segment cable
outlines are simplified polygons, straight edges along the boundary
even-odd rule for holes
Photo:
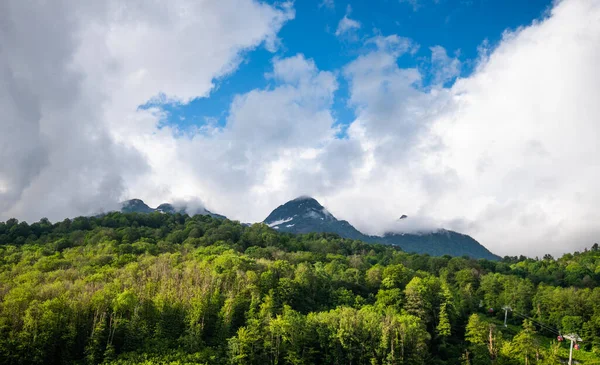
[[[533,322],[537,324],[541,327],[553,332],[560,334],[560,331],[558,330],[554,327],[537,320],[531,317],[527,316],[524,317],[526,317]]]
[[[528,316],[518,312],[515,312],[516,315],[525,319],[529,319],[531,321],[535,324],[536,324],[540,327],[552,332],[559,334],[560,334],[560,332],[556,330],[556,329],[550,326],[536,320]]]
[[[513,313],[520,317],[525,318],[523,319],[528,319],[539,326],[540,327],[548,331],[552,332],[556,334],[561,335],[560,331],[556,329],[534,319],[524,314],[517,312],[513,310]]]

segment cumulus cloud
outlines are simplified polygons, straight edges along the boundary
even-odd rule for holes
[[[295,14],[289,3],[275,7],[249,0],[241,1],[200,2],[179,0],[167,3],[110,1],[96,4],[58,1],[52,3],[5,1],[0,4],[0,97],[1,111],[0,132],[0,218],[15,217],[33,219],[45,216],[53,219],[115,208],[131,183],[145,178],[156,169],[140,147],[148,141],[148,135],[154,133],[161,116],[156,110],[138,112],[136,107],[159,95],[169,102],[184,102],[196,97],[206,96],[214,86],[214,80],[233,71],[241,60],[244,51],[264,44],[272,49],[277,42],[277,31]],[[166,143],[155,150],[168,158],[172,146]],[[157,186],[155,192],[165,187]]]
[[[363,80],[354,87],[352,98],[359,101],[359,117],[355,124],[365,130],[362,138],[373,145],[377,162],[396,152],[396,164],[388,160],[388,170],[375,162],[369,175],[378,177],[378,181],[370,181],[354,191],[343,192],[328,201],[333,213],[345,211],[349,219],[365,230],[377,231],[378,227],[371,221],[380,221],[394,213],[435,217],[446,226],[472,235],[498,254],[523,253],[533,255],[546,252],[557,253],[590,246],[600,235],[596,222],[600,218],[596,209],[600,196],[594,187],[600,175],[600,168],[595,139],[600,133],[599,117],[600,75],[595,65],[600,56],[600,6],[597,2],[575,0],[558,2],[548,18],[514,31],[507,31],[499,45],[482,59],[472,76],[458,80],[451,89],[435,88],[425,94],[417,88],[411,90],[407,78],[386,82],[380,81],[407,70],[398,70],[392,63],[380,61],[387,55],[368,54],[370,67],[361,67],[359,74],[350,73],[351,80]],[[379,93],[384,86],[392,90],[401,90],[388,105]],[[350,204],[344,202],[361,190],[361,199]],[[397,106],[411,101],[407,109]],[[393,135],[387,140],[381,130]],[[380,209],[359,208],[371,205]],[[377,150],[387,151],[378,157]]]
[[[145,200],[157,204],[159,198],[163,200],[173,199],[179,196],[201,196],[209,210],[243,221],[262,221],[266,209],[280,204],[290,191],[300,191],[304,181],[289,180],[288,176],[292,167],[304,166],[307,172],[314,169],[313,154],[320,147],[332,143],[337,132],[331,110],[334,93],[338,88],[334,73],[319,70],[313,61],[300,54],[286,58],[275,58],[272,71],[264,76],[271,82],[266,88],[253,90],[236,96],[230,107],[225,127],[206,133],[197,134],[189,138],[174,138],[172,128],[168,127],[143,135],[143,142],[136,145],[145,156],[154,170],[150,178],[138,179],[129,185],[131,191]]]
[[[596,223],[600,217],[596,209],[600,196],[594,187],[600,175],[600,165],[594,136],[600,135],[600,126],[597,121],[600,111],[600,105],[594,101],[600,97],[600,74],[594,64],[600,57],[600,4],[594,1],[564,1],[557,4],[548,18],[529,27],[506,33],[501,43],[479,67],[473,76],[457,82],[452,91],[457,108],[455,112],[437,121],[431,130],[431,135],[441,140],[444,147],[437,157],[458,177],[457,188],[433,204],[439,216],[447,218],[462,218],[465,229],[501,253],[522,251],[531,254],[547,251],[557,252],[589,246],[600,238],[600,229]]]
[[[0,4],[0,111],[0,159],[0,218],[38,219],[44,216],[55,219],[108,209],[122,199],[137,197],[154,206],[163,202],[199,197],[211,211],[244,221],[260,221],[277,205],[300,194],[309,194],[319,199],[337,218],[346,219],[368,233],[382,232],[397,216],[408,214],[399,230],[413,230],[436,225],[470,234],[497,254],[553,254],[589,246],[600,238],[597,183],[600,173],[596,139],[600,132],[600,73],[595,65],[600,57],[600,4],[593,0],[564,0],[555,4],[548,17],[523,28],[506,32],[495,49],[484,44],[475,72],[447,87],[443,87],[460,75],[460,61],[438,46],[431,48],[431,68],[400,68],[398,59],[413,56],[418,45],[397,35],[377,36],[366,41],[363,52],[339,72],[323,70],[308,56],[275,57],[266,77],[268,85],[236,96],[228,111],[225,126],[210,124],[183,136],[172,126],[157,127],[165,117],[160,108],[137,109],[154,98],[165,103],[184,103],[196,97],[207,97],[220,79],[235,71],[247,51],[261,46],[276,50],[278,29],[295,15],[290,3],[272,6],[250,0],[207,2],[178,0],[176,4],[108,2],[96,5],[55,2],[45,7],[12,0]],[[339,81],[343,76],[349,84],[348,107],[354,110],[356,117],[341,140],[332,108]],[[433,86],[423,87],[423,79],[433,79]]]
[[[98,90],[82,87],[85,76],[72,62],[78,40],[74,35],[79,23],[66,4],[59,2],[45,5],[23,2],[3,2],[0,6],[0,21],[3,25],[0,32],[0,102],[2,113],[0,120],[0,157],[3,162],[0,166],[0,179],[4,188],[0,192],[0,210],[3,216],[31,217],[35,215],[51,215],[53,209],[64,212],[67,208],[80,213],[89,213],[118,198],[123,187],[123,179],[144,170],[145,166],[139,154],[125,146],[114,142],[101,124],[95,103],[101,103],[106,99]]]

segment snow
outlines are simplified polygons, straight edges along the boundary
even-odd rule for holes
[[[294,217],[291,217],[280,220],[274,221],[270,223],[268,223],[268,226],[271,227],[277,226],[281,224],[286,223],[294,219],[292,218]]]

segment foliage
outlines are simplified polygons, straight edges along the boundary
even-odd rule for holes
[[[596,249],[552,259],[506,258],[498,262],[446,256],[438,257],[408,254],[393,247],[340,238],[332,234],[283,235],[263,224],[247,226],[228,220],[199,215],[112,213],[98,217],[81,217],[52,224],[45,219],[31,225],[13,219],[0,224],[0,363],[5,364],[464,364],[546,364],[563,362],[567,343],[550,343],[554,328],[578,333],[584,340],[576,354],[579,363],[593,363],[600,351],[600,252]],[[502,325],[504,304],[515,309],[509,316],[507,329]]]

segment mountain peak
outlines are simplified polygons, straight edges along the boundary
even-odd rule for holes
[[[319,209],[323,209],[323,206],[315,199],[309,196],[301,196],[289,201],[282,206],[296,206],[300,207],[309,208],[311,207]]]
[[[302,195],[290,201],[291,202],[308,201],[315,201],[317,200],[312,197],[307,195]]]
[[[284,228],[285,227],[290,228],[300,221],[331,221],[333,220],[338,221],[315,199],[308,196],[302,196],[285,203],[274,210],[263,222],[276,229]]]
[[[148,213],[152,212],[153,210],[140,199],[132,199],[126,201],[121,204],[121,211],[127,213],[135,212]]]
[[[271,213],[263,222],[276,230],[283,232],[299,233],[322,232],[329,232],[338,234],[343,237],[349,237],[353,239],[363,239],[366,237],[359,232],[347,222],[338,220],[324,207],[314,198],[307,196],[302,196],[285,203],[274,210]]]

